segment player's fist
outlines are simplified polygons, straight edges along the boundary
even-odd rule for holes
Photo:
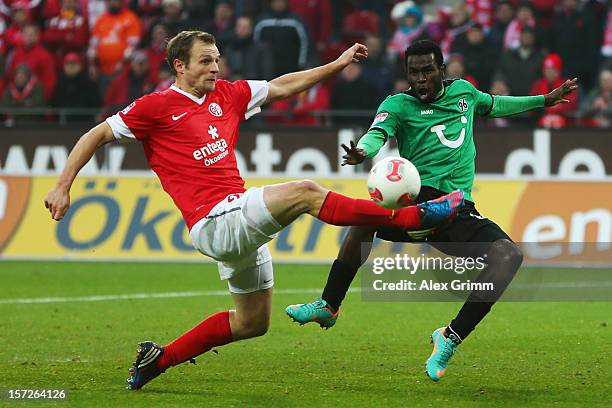
[[[44,202],[46,207],[51,214],[52,219],[59,221],[63,218],[68,209],[70,205],[70,197],[68,191],[59,187],[56,187],[49,191],[46,197]]]
[[[366,46],[358,43],[355,43],[352,47],[348,48],[338,59],[342,66],[347,66],[353,62],[358,62],[367,58],[368,56],[368,50]]]

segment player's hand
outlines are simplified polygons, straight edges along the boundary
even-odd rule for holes
[[[367,153],[362,149],[357,147],[354,141],[350,141],[350,147],[345,145],[346,144],[341,144],[341,147],[345,150],[346,154],[341,157],[345,160],[341,163],[342,166],[349,165],[355,165],[360,163],[364,161],[367,157]]]
[[[368,57],[368,50],[366,46],[358,43],[356,43],[345,51],[341,55],[337,60],[344,67],[345,67],[354,62],[360,62]]]
[[[69,192],[65,189],[58,187],[56,187],[49,191],[45,199],[45,207],[50,211],[52,219],[59,221],[63,218],[68,209],[70,205],[70,199]]]
[[[573,78],[573,79],[565,81],[564,84],[545,95],[545,106],[554,106],[558,104],[565,103],[569,103],[570,101],[564,98],[568,95],[575,91],[578,87],[577,82],[577,78]]]

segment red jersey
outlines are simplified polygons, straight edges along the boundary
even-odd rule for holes
[[[244,181],[239,172],[234,151],[238,137],[239,122],[261,111],[260,106],[267,98],[268,86],[267,81],[248,81],[242,80],[231,83],[223,80],[218,80],[214,91],[199,99],[173,85],[166,90],[141,97],[120,112],[106,119],[117,139],[137,139],[142,143],[149,165],[158,176],[165,191],[170,195],[182,214],[189,229],[198,221],[206,216],[214,206],[230,194],[245,192]]]

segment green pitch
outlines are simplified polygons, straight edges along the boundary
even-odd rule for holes
[[[69,391],[70,401],[58,406],[122,406],[145,407],[171,406],[362,407],[502,406],[611,407],[612,303],[504,303],[497,305],[476,332],[462,345],[450,365],[444,381],[435,385],[424,376],[423,365],[431,350],[427,340],[432,330],[447,323],[461,305],[454,303],[363,303],[358,293],[349,294],[336,327],[326,332],[314,325],[300,327],[290,322],[283,312],[287,304],[309,300],[317,296],[327,274],[326,266],[276,265],[276,289],[271,328],[267,336],[226,346],[197,358],[197,365],[186,364],[173,368],[137,393],[123,389],[138,341],[149,339],[165,344],[212,313],[232,306],[213,265],[183,264],[12,262],[4,261],[0,265],[0,388],[61,388]],[[6,300],[61,297],[64,302],[38,303],[16,303]],[[140,297],[136,294],[173,293],[180,297]]]

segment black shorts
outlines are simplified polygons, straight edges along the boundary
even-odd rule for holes
[[[435,228],[431,233],[424,237],[417,237],[409,235],[405,230],[392,227],[384,227],[377,229],[376,236],[380,239],[393,242],[403,242],[428,243],[446,254],[457,256],[480,256],[488,250],[489,244],[501,239],[511,240],[509,236],[494,222],[487,218],[481,216],[472,201],[466,201],[465,205],[453,219]],[[446,193],[431,187],[423,186],[416,201],[419,203],[440,197]]]

